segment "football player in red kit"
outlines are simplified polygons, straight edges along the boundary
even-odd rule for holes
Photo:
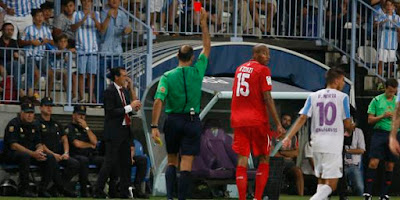
[[[259,44],[253,47],[253,58],[247,62],[238,67],[235,74],[235,78],[232,90],[233,90],[231,110],[231,125],[234,130],[234,136],[233,149],[238,155],[238,162],[236,172],[236,181],[239,193],[239,199],[242,200],[246,199],[247,181],[247,164],[251,148],[254,156],[259,156],[259,163],[256,175],[256,180],[255,199],[261,200],[264,189],[268,179],[269,169],[270,136],[272,135],[270,128],[268,115],[271,114],[276,125],[279,134],[285,133],[285,129],[282,126],[276,110],[274,102],[271,96],[272,82],[270,70],[266,65],[269,60],[269,50],[267,46],[263,44]]]

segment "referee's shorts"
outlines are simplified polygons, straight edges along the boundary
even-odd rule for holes
[[[390,151],[389,146],[389,140],[390,132],[384,130],[374,129],[373,132],[371,139],[370,147],[369,158],[375,158],[386,161],[391,162],[395,162],[399,159]],[[399,140],[400,138],[399,134],[397,134],[397,139]]]
[[[200,136],[202,131],[201,122],[197,114],[193,116],[193,120],[189,114],[168,114],[168,115],[165,121],[164,128],[165,137],[167,152],[169,154],[175,154],[180,153],[180,155],[198,155],[200,151]]]

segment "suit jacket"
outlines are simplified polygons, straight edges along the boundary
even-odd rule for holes
[[[124,119],[125,114],[125,110],[120,96],[113,82],[107,88],[104,93],[104,109],[105,113],[104,134],[104,140],[124,139],[125,136],[121,134],[121,129],[123,128],[122,124]],[[131,101],[129,93],[126,89],[123,89],[124,94],[125,98],[125,102],[129,105]],[[133,143],[133,134],[129,130],[129,137],[130,143]],[[132,115],[131,111],[128,115]]]

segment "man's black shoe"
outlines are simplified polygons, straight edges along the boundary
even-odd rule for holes
[[[149,199],[149,195],[144,193],[138,189],[135,189],[134,196],[136,198],[145,199]]]
[[[74,197],[74,198],[79,196],[76,194],[77,193],[68,189],[64,188],[62,192],[62,193],[64,196],[65,197]]]

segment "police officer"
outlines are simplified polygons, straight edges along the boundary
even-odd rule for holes
[[[70,153],[71,157],[79,161],[80,165],[79,175],[79,179],[81,187],[81,197],[87,197],[89,196],[87,188],[88,182],[89,164],[95,164],[100,168],[103,161],[103,157],[96,155],[96,151],[95,151],[97,143],[97,138],[90,128],[86,122],[86,106],[76,105],[73,112],[72,118],[72,122],[68,124],[65,130],[65,133],[68,137],[68,141],[70,145]]]
[[[56,160],[58,164],[56,169],[59,169],[59,165],[64,166],[64,172],[62,180],[58,170],[54,174],[54,180],[58,186],[65,185],[69,182],[74,175],[78,173],[79,167],[79,163],[76,159],[69,157],[69,147],[67,135],[64,134],[64,130],[61,125],[51,117],[52,113],[53,100],[49,97],[44,97],[41,101],[40,108],[41,114],[35,123],[38,128],[41,137],[41,141],[43,145],[43,149],[45,153],[53,155]],[[59,188],[64,195],[64,196],[75,197],[77,195],[73,192],[63,188]]]
[[[200,110],[201,88],[204,75],[207,68],[209,54],[211,47],[210,36],[208,31],[207,16],[206,10],[202,9],[200,15],[201,30],[202,28],[203,49],[198,58],[196,63],[192,66],[194,59],[194,51],[192,47],[188,45],[181,46],[178,53],[179,66],[167,72],[161,78],[157,90],[153,107],[153,113],[151,126],[153,139],[158,143],[160,140],[160,133],[158,127],[159,119],[163,102],[166,102],[165,111],[168,115],[164,127],[166,145],[168,156],[168,165],[166,173],[167,198],[172,200],[173,187],[176,177],[176,168],[178,165],[178,153],[181,153],[180,171],[181,169],[178,187],[178,199],[185,199],[190,186],[192,163],[195,155],[199,154],[200,146],[201,123],[198,114]]]
[[[7,160],[19,165],[19,177],[20,181],[19,188],[19,195],[25,197],[34,197],[37,195],[29,190],[29,169],[31,164],[39,165],[42,177],[39,189],[39,196],[44,197],[50,197],[47,188],[52,178],[52,172],[54,171],[56,164],[55,158],[51,154],[47,154],[43,151],[43,147],[40,141],[40,135],[37,128],[34,124],[34,105],[31,103],[25,103],[21,105],[21,111],[19,115],[8,123],[5,129],[4,144],[5,142],[5,153]]]

